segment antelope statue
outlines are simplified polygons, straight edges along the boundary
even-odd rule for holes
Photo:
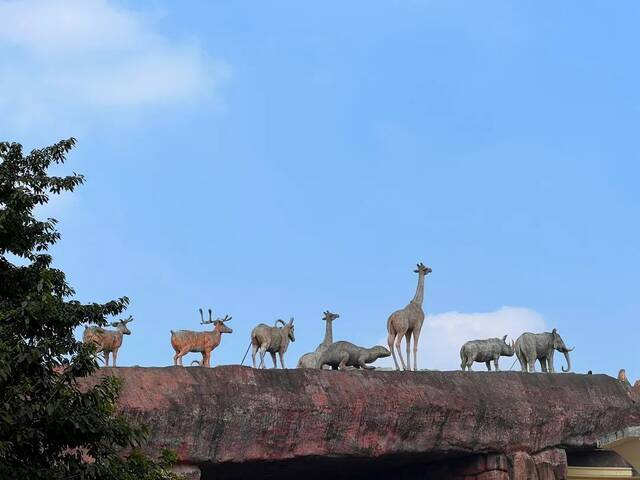
[[[202,309],[200,307],[201,324],[214,324],[213,331],[209,331],[201,332],[186,330],[171,331],[171,344],[175,351],[174,360],[174,365],[178,365],[183,366],[182,357],[188,353],[193,352],[201,352],[203,361],[198,364],[202,366],[210,367],[210,359],[212,350],[219,346],[222,333],[233,333],[232,329],[226,326],[225,322],[229,321],[232,317],[227,315],[223,318],[212,319],[212,310],[209,308],[209,320],[205,321]]]
[[[112,366],[115,367],[116,365],[117,354],[123,340],[123,335],[130,335],[131,331],[127,328],[127,324],[134,320],[130,315],[129,318],[110,323],[110,325],[117,328],[117,330],[107,330],[101,327],[86,327],[83,336],[83,343],[95,345],[96,353],[103,352],[105,365],[108,366],[109,360],[109,354],[112,353]]]

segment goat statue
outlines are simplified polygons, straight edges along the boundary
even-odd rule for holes
[[[118,352],[123,340],[123,335],[130,335],[131,331],[127,328],[127,324],[134,320],[130,315],[129,318],[110,323],[111,326],[116,327],[116,330],[108,330],[101,327],[94,326],[85,328],[83,335],[83,344],[95,346],[96,353],[103,352],[105,365],[108,366],[109,362],[109,354],[112,353],[112,366],[115,367]]]
[[[171,344],[175,351],[174,360],[174,365],[183,365],[182,361],[182,357],[188,353],[193,352],[198,352],[202,354],[202,361],[196,364],[203,366],[210,367],[210,359],[212,350],[219,346],[222,333],[233,333],[232,329],[228,327],[224,324],[233,318],[227,315],[223,318],[212,319],[212,310],[209,308],[209,320],[205,322],[202,308],[200,308],[201,324],[214,324],[213,331],[201,331],[181,330],[175,331],[171,330]]]
[[[273,368],[277,368],[276,353],[279,355],[281,367],[286,368],[284,364],[284,354],[287,350],[289,341],[295,342],[293,316],[287,324],[281,319],[276,320],[274,328],[265,324],[259,324],[251,331],[251,340],[253,367],[256,368],[256,353],[260,350],[260,363],[258,368],[265,368],[264,361],[264,356],[267,351],[271,354],[274,366]],[[278,323],[282,323],[282,327],[278,327]]]

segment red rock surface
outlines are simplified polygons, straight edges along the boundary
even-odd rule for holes
[[[567,461],[566,452],[561,449],[551,449],[535,454],[530,454],[523,452],[518,452],[511,454],[482,454],[451,461],[438,462],[434,465],[428,466],[420,471],[414,467],[406,468],[410,473],[406,478],[466,480],[565,480],[567,473]]]
[[[128,415],[149,426],[151,449],[167,447],[177,451],[185,463],[209,466],[254,462],[330,459],[383,460],[388,463],[429,462],[481,453],[495,452],[510,455],[511,470],[558,471],[557,453],[542,453],[539,459],[534,454],[555,448],[572,449],[595,448],[597,437],[632,425],[640,425],[640,411],[617,379],[602,375],[552,374],[525,374],[518,372],[407,372],[284,370],[259,370],[238,366],[222,366],[214,368],[102,368],[99,375],[113,374],[125,380],[120,405]],[[505,460],[491,457],[498,467],[468,473],[482,478],[492,470],[495,478],[502,478]]]

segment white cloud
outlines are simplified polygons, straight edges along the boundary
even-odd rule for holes
[[[211,61],[197,44],[168,38],[155,30],[152,19],[118,6],[109,0],[38,0],[0,1],[0,55],[4,59],[0,68],[0,116],[18,126],[58,122],[74,117],[84,121],[93,115],[158,106],[180,105],[216,94],[218,85],[229,75],[229,68],[224,63]]]
[[[453,370],[461,368],[459,355],[460,347],[468,340],[507,336],[514,341],[523,331],[538,332],[547,330],[546,323],[542,315],[531,309],[505,306],[496,311],[483,313],[471,313],[449,312],[439,314],[429,315],[425,318],[418,346],[418,367],[422,368],[442,370]],[[506,370],[512,365],[515,356],[511,358],[505,357],[501,363],[501,369]],[[375,364],[382,366],[392,366],[394,361],[390,357]],[[485,369],[485,365],[475,364],[473,369]],[[406,354],[404,340],[402,346],[403,358]],[[386,337],[379,344],[387,346]],[[519,368],[517,362],[513,369]]]
[[[131,44],[142,37],[147,36],[138,19],[124,9],[120,9],[104,0],[13,0],[0,3],[0,16],[3,20],[0,30],[0,40],[7,41],[39,54],[59,54],[64,55],[120,49],[127,50]]]

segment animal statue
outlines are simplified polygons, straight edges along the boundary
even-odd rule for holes
[[[511,345],[506,343],[507,334],[502,339],[496,338],[481,340],[474,340],[466,342],[461,348],[460,353],[461,363],[461,367],[463,371],[467,369],[471,371],[473,362],[485,362],[488,371],[491,371],[491,361],[493,361],[495,370],[499,372],[499,360],[500,356],[513,356],[515,351],[515,343],[512,339]]]
[[[233,333],[232,329],[228,327],[225,323],[233,318],[227,315],[223,318],[212,319],[212,310],[209,308],[209,320],[205,321],[202,309],[200,307],[201,324],[213,324],[213,331],[171,330],[171,344],[175,352],[173,359],[175,365],[183,366],[182,359],[187,353],[194,352],[198,352],[202,354],[202,361],[197,363],[197,365],[210,367],[210,359],[212,350],[218,347],[221,341],[221,337],[223,333]]]
[[[417,348],[421,330],[425,316],[422,307],[424,295],[424,282],[426,275],[432,272],[432,269],[419,263],[414,273],[418,273],[418,283],[415,295],[409,304],[402,309],[398,310],[391,314],[387,321],[388,339],[388,345],[393,357],[396,370],[400,370],[400,366],[396,358],[396,352],[394,349],[394,344],[400,359],[400,363],[403,370],[411,370],[410,351],[410,341],[413,336],[413,348],[414,364],[413,371],[417,370]],[[407,365],[405,366],[404,360],[400,349],[402,337],[405,337],[406,345]]]
[[[521,366],[522,372],[535,372],[535,361],[539,361],[543,372],[554,373],[554,369],[553,358],[555,350],[563,353],[567,363],[567,369],[562,368],[563,373],[571,370],[571,365],[569,353],[575,349],[567,347],[555,328],[551,332],[547,332],[536,334],[528,332],[524,333],[516,340],[515,347],[515,352]]]
[[[304,354],[299,360],[297,368],[317,368],[320,354],[330,345],[333,343],[332,328],[332,323],[335,319],[339,318],[339,314],[333,313],[327,310],[324,313],[323,319],[326,323],[325,328],[325,335],[323,341],[318,346],[314,352]]]
[[[617,379],[627,387],[631,387],[631,384],[626,374],[626,370],[624,369],[620,369]]]
[[[317,368],[322,368],[327,364],[334,370],[338,369],[343,370],[348,366],[357,368],[370,369],[375,369],[375,367],[367,364],[375,362],[379,358],[389,357],[391,353],[388,349],[382,346],[375,346],[371,348],[364,348],[345,341],[338,341],[327,347],[320,355]]]
[[[259,324],[251,331],[251,340],[253,367],[256,368],[255,356],[258,351],[260,352],[260,363],[258,368],[265,368],[264,359],[265,353],[270,352],[274,366],[273,368],[277,368],[276,353],[279,355],[281,367],[286,368],[284,362],[284,354],[287,350],[290,341],[295,342],[293,316],[287,324],[282,320],[278,319],[273,327],[263,324]],[[282,327],[278,327],[278,323],[282,323]]]
[[[130,315],[129,318],[110,323],[111,326],[116,327],[116,330],[108,330],[101,327],[86,327],[83,333],[83,343],[95,345],[96,353],[103,352],[105,365],[108,366],[109,362],[109,354],[112,353],[112,366],[115,368],[118,351],[122,344],[123,339],[123,335],[130,335],[131,332],[126,325],[134,320]]]

